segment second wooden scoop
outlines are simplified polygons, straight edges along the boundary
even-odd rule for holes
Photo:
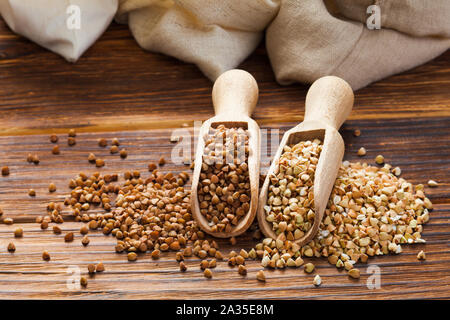
[[[294,240],[300,245],[306,244],[314,238],[317,233],[325,211],[344,153],[344,142],[337,130],[338,130],[350,113],[353,105],[354,97],[353,92],[349,84],[342,79],[332,76],[326,76],[315,81],[310,88],[306,96],[304,121],[285,133],[267,175],[259,197],[258,219],[261,230],[268,237],[276,239],[277,235],[272,228],[271,224],[266,219],[265,207],[267,200],[270,177],[278,173],[278,164],[285,145],[291,145],[308,140],[320,139],[323,143],[322,148],[316,168],[313,185],[314,195],[314,223],[301,239]]]
[[[253,221],[256,215],[258,198],[259,181],[260,151],[260,129],[256,122],[250,117],[256,105],[258,98],[258,87],[255,79],[248,72],[235,69],[223,73],[215,82],[212,93],[213,104],[216,115],[203,123],[199,132],[192,183],[191,194],[191,208],[193,216],[202,230],[216,237],[225,238],[239,235],[246,231]],[[202,167],[205,144],[204,137],[209,131],[210,127],[215,128],[221,124],[226,126],[227,128],[238,127],[248,130],[249,134],[249,155],[247,161],[249,173],[250,187],[250,208],[246,215],[233,227],[231,232],[221,232],[213,231],[207,220],[200,211],[197,191]]]

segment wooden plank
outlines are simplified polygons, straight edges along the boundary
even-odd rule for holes
[[[4,22],[0,19],[0,34],[7,34],[0,43],[0,99],[0,135],[13,135],[41,133],[55,131],[63,132],[69,127],[76,127],[85,132],[163,128],[174,127],[211,117],[213,112],[210,96],[212,83],[201,74],[196,67],[166,56],[145,52],[137,46],[125,26],[113,24],[97,43],[93,45],[76,64],[72,64],[50,52],[20,37],[10,35]],[[405,73],[394,76],[358,91],[355,102],[355,108],[349,119],[409,119],[413,117],[450,117],[450,111],[447,102],[450,98],[450,68],[449,63],[450,51],[430,63]],[[308,86],[304,85],[279,86],[275,82],[265,50],[262,44],[253,55],[240,66],[254,75],[260,87],[260,100],[253,117],[261,124],[301,121],[303,117],[304,99]]]
[[[164,253],[159,261],[152,261],[148,254],[142,255],[136,263],[128,263],[124,255],[114,253],[114,239],[95,232],[89,235],[92,243],[86,248],[81,245],[79,232],[80,223],[68,222],[61,225],[64,232],[73,231],[77,234],[73,243],[64,243],[62,235],[54,235],[51,230],[42,231],[33,221],[36,216],[45,214],[45,206],[50,201],[63,199],[69,190],[66,182],[81,170],[87,173],[98,171],[86,159],[88,153],[93,152],[106,158],[107,165],[101,172],[122,172],[128,169],[141,169],[145,178],[147,162],[157,160],[161,154],[169,159],[173,145],[169,141],[171,129],[78,134],[76,147],[64,147],[65,136],[61,135],[61,155],[52,155],[49,151],[52,145],[46,135],[0,137],[0,163],[9,163],[12,175],[0,179],[0,201],[6,215],[20,222],[12,226],[0,225],[0,297],[20,297],[35,298],[44,294],[49,298],[85,298],[87,291],[99,298],[232,298],[236,297],[271,298],[366,298],[383,299],[388,296],[392,298],[404,298],[445,297],[449,292],[445,290],[450,284],[450,204],[449,200],[450,186],[449,176],[445,174],[450,166],[450,158],[441,156],[450,153],[449,135],[450,128],[440,121],[427,121],[416,119],[392,121],[349,121],[342,130],[347,150],[345,160],[372,162],[376,154],[383,153],[389,163],[402,166],[402,176],[414,183],[424,183],[432,177],[442,184],[437,188],[424,187],[435,205],[430,221],[424,228],[423,236],[428,244],[405,246],[403,253],[397,256],[376,257],[368,262],[381,268],[382,289],[368,290],[365,283],[370,275],[364,265],[360,265],[363,275],[359,282],[355,282],[322,259],[312,259],[324,282],[319,291],[312,286],[312,277],[300,270],[267,271],[268,282],[264,286],[255,280],[255,273],[261,269],[259,262],[248,261],[249,275],[244,279],[224,262],[220,263],[211,281],[204,279],[198,267],[200,260],[193,257],[187,260],[189,271],[181,275],[172,253]],[[68,266],[78,266],[85,275],[87,264],[100,261],[106,265],[107,271],[90,279],[89,288],[75,291],[66,288]],[[102,136],[109,139],[118,136],[130,156],[124,160],[97,146],[96,140]],[[238,245],[232,247],[227,241],[218,240],[224,253],[241,248],[250,249],[255,243],[249,233],[238,239]],[[279,137],[295,123],[286,123],[269,126],[263,135],[269,135],[279,130]],[[27,163],[25,159],[29,151],[38,153],[42,162],[37,166]],[[24,239],[13,239],[13,230],[19,225],[24,228]],[[365,158],[356,157],[356,150],[363,145],[369,151]],[[16,244],[17,250],[14,254],[6,253],[6,246],[11,240]],[[169,164],[163,170],[183,171],[186,166]],[[419,250],[426,250],[427,260],[422,263],[416,259]],[[42,250],[48,250],[52,257],[50,262],[41,261]],[[55,182],[58,188],[54,194],[49,194],[47,188],[50,181]],[[37,192],[37,198],[30,198],[26,192],[31,185]],[[362,128],[361,137],[355,137],[351,134],[355,128]],[[432,135],[434,144],[428,143]]]

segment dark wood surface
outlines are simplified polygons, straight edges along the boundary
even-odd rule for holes
[[[147,163],[157,160],[162,154],[169,158],[173,145],[168,141],[172,131],[185,125],[191,134],[194,120],[204,120],[213,115],[210,95],[212,84],[193,66],[166,56],[145,52],[138,47],[125,26],[112,25],[96,44],[76,64],[72,64],[21,37],[12,34],[0,19],[0,166],[8,165],[12,171],[8,177],[0,177],[0,204],[5,216],[14,218],[16,223],[11,226],[0,223],[0,298],[71,298],[76,299],[139,298],[286,298],[365,299],[450,298],[450,56],[449,52],[424,65],[399,75],[393,76],[356,92],[354,111],[341,130],[346,144],[345,160],[371,162],[377,154],[383,154],[387,162],[402,168],[402,177],[416,184],[433,179],[441,183],[437,189],[425,188],[435,207],[423,233],[427,244],[403,246],[403,254],[377,257],[359,265],[362,275],[359,281],[349,279],[345,272],[339,271],[324,259],[312,259],[324,283],[317,289],[312,284],[313,275],[307,275],[300,269],[266,271],[267,282],[263,284],[255,280],[256,271],[261,268],[259,262],[248,262],[249,274],[244,278],[224,262],[215,269],[213,279],[206,280],[198,268],[199,260],[193,257],[187,261],[188,271],[180,274],[173,253],[165,253],[159,261],[152,261],[148,255],[142,255],[136,263],[128,263],[124,255],[114,253],[114,239],[99,233],[90,233],[90,246],[82,248],[78,232],[73,243],[66,243],[49,230],[42,232],[34,221],[36,216],[45,214],[45,206],[50,201],[61,200],[68,191],[67,180],[81,171],[90,172],[96,171],[85,159],[91,151],[105,158],[107,164],[101,171],[107,173],[136,169],[146,173]],[[278,86],[275,81],[264,49],[262,45],[240,67],[252,73],[260,86],[260,98],[254,117],[266,132],[283,132],[302,120],[307,85]],[[73,290],[66,287],[68,266],[78,266],[85,275],[87,264],[103,261],[107,271],[90,279],[87,289]],[[98,148],[95,141],[100,137],[119,137],[130,154],[125,161]],[[375,264],[381,268],[381,289],[367,289],[368,266]],[[247,233],[233,247],[226,241],[218,241],[223,251],[242,248],[250,249],[255,243]],[[61,155],[51,155],[51,145],[47,137],[53,132],[60,134]],[[66,145],[67,128],[77,128],[77,145],[71,148]],[[38,154],[42,162],[37,167],[25,161],[29,152]],[[77,231],[81,224],[69,221],[61,225],[64,231]],[[25,230],[23,239],[13,239],[13,230],[20,226]],[[163,170],[186,171],[186,166],[169,164]],[[13,240],[18,250],[13,254],[6,252],[6,246]],[[427,261],[419,262],[415,257],[420,250],[426,251]],[[52,257],[50,262],[41,261],[42,250],[48,250]],[[368,150],[367,155],[361,159],[355,153],[362,145]],[[47,188],[51,181],[59,188],[54,194],[49,194]],[[27,195],[28,188],[34,188],[38,195],[33,199]],[[354,137],[351,132],[358,127],[362,132],[361,137]]]

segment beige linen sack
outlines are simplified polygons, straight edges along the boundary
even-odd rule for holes
[[[450,48],[450,0],[71,0],[0,0],[0,13],[14,31],[63,56],[70,61],[75,61],[105,31],[117,9],[116,21],[127,24],[136,40],[144,49],[169,55],[198,66],[208,78],[215,80],[222,72],[236,67],[255,50],[266,30],[266,47],[277,81],[281,84],[300,82],[310,83],[323,75],[337,75],[348,81],[355,90],[387,76],[404,71],[429,61]],[[69,30],[66,26],[67,15],[66,8],[75,4],[81,8],[81,30]],[[369,30],[366,25],[367,10],[370,5],[378,5],[381,13],[379,30]]]
[[[404,71],[429,61],[447,50],[450,46],[450,0],[330,0],[283,0],[278,14],[266,31],[266,46],[277,81],[282,84],[297,82],[311,82],[325,75],[336,75],[348,81],[355,90],[387,76]],[[374,4],[378,5],[381,13],[380,29],[369,30],[366,25],[368,7]]]
[[[164,53],[184,61],[196,64],[206,76],[214,81],[222,72],[236,67],[257,47],[263,35],[263,31],[278,12],[279,0],[136,0],[120,0],[120,4],[117,18],[118,22],[128,22],[131,32],[141,47],[154,52]]]
[[[61,55],[69,61],[74,62],[91,46],[110,24],[117,10],[118,0],[0,0],[0,14],[13,31],[28,38],[29,39],[50,50]],[[72,15],[76,15],[79,7],[79,18]]]

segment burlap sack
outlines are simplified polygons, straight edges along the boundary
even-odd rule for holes
[[[13,31],[26,37],[31,40],[48,49],[63,56],[69,61],[74,62],[90,47],[105,30],[109,25],[117,10],[118,4],[118,0],[0,0],[0,14]],[[70,5],[75,5],[79,7],[80,11],[80,29],[73,28],[73,23],[68,27],[67,23],[71,16],[73,11],[67,11]]]
[[[323,75],[336,75],[346,79],[355,90],[381,78],[415,67],[433,58],[450,48],[450,0],[225,0],[120,0],[116,20],[128,24],[138,43],[145,49],[166,54],[197,65],[213,81],[223,72],[236,67],[257,47],[266,28],[266,45],[270,60],[278,82],[285,84],[296,82],[312,82]],[[62,55],[71,61],[75,61],[97,38],[108,25],[116,10],[118,0],[0,0],[0,13],[13,30]],[[77,3],[82,9],[82,28],[79,32],[66,29],[66,6]],[[381,30],[370,30],[366,27],[367,7],[376,3],[381,11]]]
[[[285,85],[294,82],[312,82],[323,75],[336,75],[348,81],[355,90],[384,77],[407,70],[432,59],[447,50],[450,46],[450,0],[444,0],[330,0],[325,3],[321,0],[283,0],[278,15],[267,29],[266,44],[271,63],[278,82]],[[373,4],[378,4],[381,12],[381,30],[369,30],[366,25],[367,7]]]
[[[259,43],[266,27],[275,16],[278,10],[278,0],[144,0],[120,0],[119,10],[117,20],[121,22],[128,22],[130,29],[140,46],[148,50],[173,56],[184,61],[196,64],[206,76],[213,80],[223,72],[239,65],[256,47]]]

